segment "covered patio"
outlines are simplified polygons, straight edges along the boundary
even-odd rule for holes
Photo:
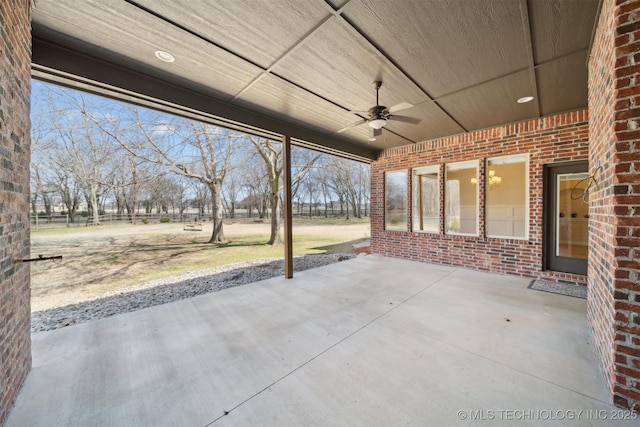
[[[586,319],[586,300],[527,289],[527,279],[370,255],[295,274],[290,281],[282,277],[49,332],[33,334],[33,368],[8,419],[7,426],[103,425],[401,425],[476,425],[480,419],[497,423],[523,421],[525,425],[551,420],[567,425],[609,425],[616,414],[630,414],[611,405],[607,387],[601,374]],[[631,419],[615,425],[637,425]]]
[[[640,4],[634,0],[405,1],[331,0],[236,2],[150,1],[3,0],[0,4],[0,233],[2,252],[0,263],[0,425],[124,424],[278,424],[461,424],[457,411],[481,410],[472,416],[501,419],[495,410],[594,408],[590,420],[583,415],[578,424],[611,423],[613,403],[622,408],[640,408],[640,208],[640,55]],[[372,163],[372,256],[299,274],[292,281],[278,279],[48,333],[30,335],[30,267],[14,261],[30,257],[30,84],[32,78],[98,94],[283,142],[286,166],[292,144]],[[473,190],[474,231],[445,230],[446,213],[442,203],[435,213],[439,227],[427,233],[414,227],[413,173],[437,175],[433,200],[446,200],[447,171],[462,166],[475,170],[475,179],[459,180]],[[525,194],[523,236],[495,235],[489,229],[492,166],[503,156],[525,156],[522,185],[510,194]],[[581,271],[554,267],[549,259],[559,218],[575,218],[585,225],[581,246],[589,246]],[[553,171],[581,165],[590,182],[588,213],[554,210]],[[586,301],[526,290],[527,277],[587,284],[589,293]],[[399,171],[401,177],[402,227],[386,227],[385,176]],[[410,263],[408,259],[462,266],[452,267]]]

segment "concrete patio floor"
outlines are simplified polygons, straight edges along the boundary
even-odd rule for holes
[[[479,423],[506,425],[637,425],[637,421],[611,421],[621,411],[611,405],[586,322],[586,300],[526,289],[529,280],[370,255],[307,271],[296,272],[293,279],[276,278],[147,309],[33,335],[33,368],[7,421],[7,426],[120,426],[335,425],[475,425]]]

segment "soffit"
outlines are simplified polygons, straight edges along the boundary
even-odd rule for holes
[[[568,1],[564,0],[446,0],[432,1],[398,0],[390,2],[375,0],[223,0],[212,2],[185,0],[37,0],[32,12],[34,44],[33,61],[34,77],[56,81],[61,74],[78,76],[84,86],[93,82],[118,89],[109,94],[118,97],[119,90],[163,101],[254,129],[261,128],[272,134],[287,133],[298,139],[372,159],[378,150],[434,138],[587,107],[587,56],[599,0]],[[375,104],[374,80],[381,80],[380,103],[388,106],[407,101],[416,107],[397,113],[422,120],[418,125],[389,121],[380,137],[370,143],[372,130],[365,124],[340,133],[336,132],[360,118],[349,110],[366,110]],[[153,52],[165,49],[177,58],[169,64],[158,61]],[[517,98],[528,95],[534,96],[534,102],[518,105]]]

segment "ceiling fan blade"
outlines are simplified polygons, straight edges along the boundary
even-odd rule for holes
[[[396,112],[400,111],[414,107],[414,105],[407,102],[402,102],[402,103],[392,106],[387,109],[388,113],[392,114]]]
[[[353,127],[366,123],[367,121],[366,119],[362,119],[345,127],[337,131],[337,133],[341,133],[347,130],[352,127]]]
[[[357,110],[351,110],[348,112],[355,114],[369,114],[369,111]]]
[[[392,120],[407,123],[413,124],[417,124],[421,122],[421,119],[416,118],[407,116],[402,116],[394,115],[389,117],[389,120]]]

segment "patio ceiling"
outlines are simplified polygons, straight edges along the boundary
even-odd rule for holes
[[[269,136],[288,135],[296,142],[313,144],[360,159],[374,159],[378,150],[587,107],[587,58],[598,9],[599,0],[394,0],[219,0],[212,2],[185,0],[35,0],[33,11],[33,77],[205,119],[231,127]],[[365,124],[337,133],[360,118],[350,110],[366,110],[376,103],[373,81],[381,79],[380,104],[390,106],[407,101],[415,106],[398,114],[421,119],[418,125],[389,121],[377,141],[369,142],[373,130]],[[154,53],[159,50],[170,52],[176,59],[171,63],[161,62]],[[520,104],[515,101],[524,96],[534,96],[533,102]]]

